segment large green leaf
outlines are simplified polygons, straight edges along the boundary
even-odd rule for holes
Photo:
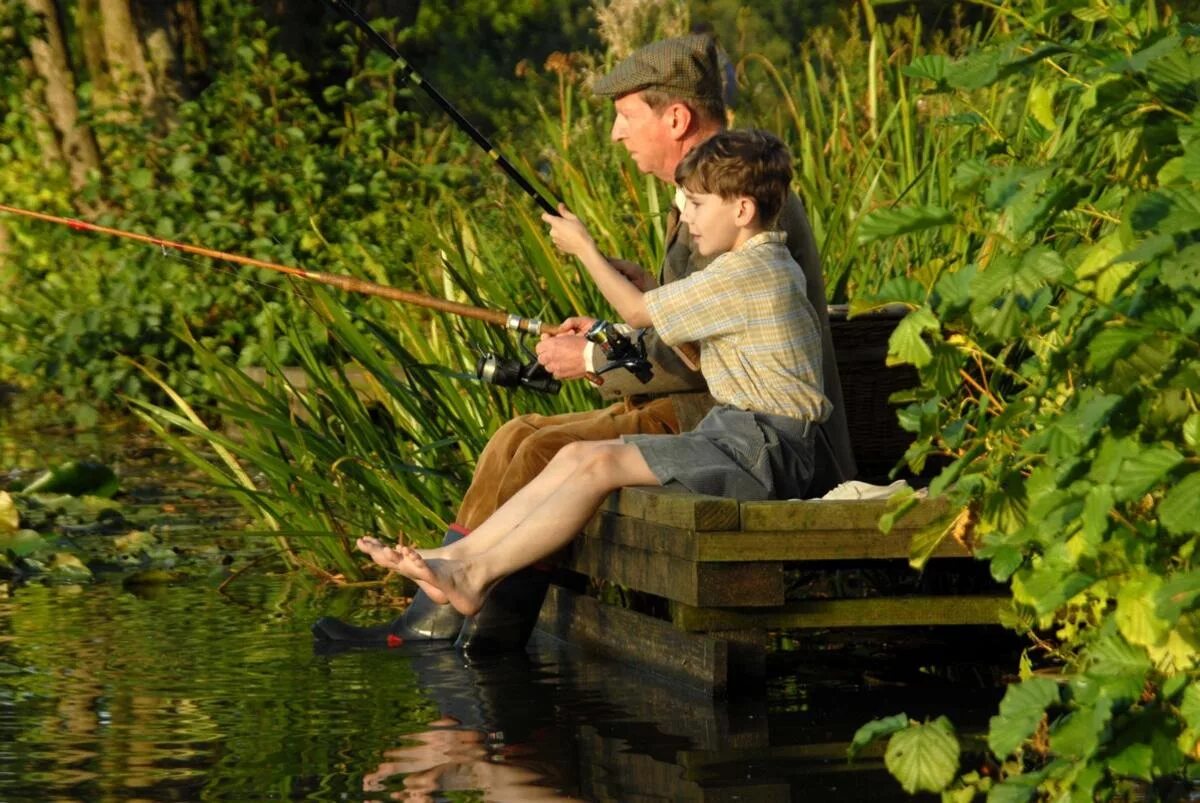
[[[1119,325],[1103,329],[1088,342],[1087,347],[1093,370],[1102,371],[1108,369],[1115,360],[1130,353],[1152,333],[1144,329],[1125,325]]]
[[[1102,695],[1092,704],[1079,707],[1069,715],[1056,723],[1050,731],[1050,745],[1053,752],[1061,756],[1075,760],[1086,759],[1095,753],[1112,718],[1112,701]]]
[[[860,221],[857,228],[858,241],[865,244],[876,240],[919,231],[953,223],[955,218],[953,214],[943,207],[931,205],[896,208],[888,208],[878,209],[865,215]]]
[[[847,755],[851,760],[863,749],[878,739],[889,736],[909,726],[909,719],[905,713],[873,720],[861,726],[855,733],[847,750]]]
[[[989,724],[988,745],[998,758],[1006,757],[1035,732],[1048,706],[1059,700],[1060,692],[1058,684],[1052,680],[1034,677],[1008,687],[1000,704],[998,714],[992,717]]]
[[[1136,677],[1140,684],[1140,678],[1150,669],[1150,661],[1144,648],[1132,645],[1113,632],[1102,637],[1087,651],[1086,658],[1088,665],[1087,671],[1090,676],[1102,678]]]
[[[1157,509],[1160,522],[1170,532],[1175,535],[1181,535],[1200,532],[1200,471],[1193,471],[1169,490]]]
[[[1114,482],[1114,490],[1118,501],[1126,501],[1139,498],[1163,481],[1171,471],[1183,461],[1183,456],[1173,448],[1164,446],[1148,448],[1131,458],[1125,459],[1122,463],[1120,472]]]
[[[948,59],[942,54],[926,54],[913,59],[911,63],[901,69],[902,73],[910,77],[927,79],[939,85],[944,82],[949,64]]]
[[[932,352],[922,337],[924,331],[937,331],[939,327],[938,320],[928,308],[923,307],[911,312],[903,318],[893,331],[889,338],[887,365],[910,364],[919,368],[928,364],[932,357]]]
[[[1156,596],[1163,583],[1161,577],[1145,572],[1139,576],[1128,578],[1122,582],[1117,594],[1117,606],[1115,618],[1119,631],[1131,644],[1149,647],[1161,644],[1172,624],[1158,616]]]
[[[891,737],[885,755],[885,763],[888,769],[906,791],[911,794],[921,791],[938,793],[945,789],[954,779],[958,768],[960,747],[950,721],[943,716],[932,722],[912,725],[896,733]]]

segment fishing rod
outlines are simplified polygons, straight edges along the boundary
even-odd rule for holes
[[[399,65],[405,77],[419,87],[450,116],[457,126],[473,140],[476,144],[546,212],[555,216],[560,216],[557,204],[548,199],[532,185],[522,173],[493,146],[491,142],[454,107],[436,88],[420,75],[392,44],[344,0],[327,0],[333,7],[365,33],[371,41]]]
[[[1,204],[0,211],[53,224],[67,226],[73,230],[102,234],[135,241],[173,250],[267,270],[327,285],[349,292],[379,297],[480,321],[525,335],[556,335],[562,327],[510,313],[487,309],[400,289],[345,275],[310,270],[96,224],[75,218],[67,218]],[[504,360],[491,353],[480,356],[476,366],[476,378],[504,387],[525,387],[539,392],[558,393],[560,385],[525,347],[530,359],[525,365],[513,360]],[[599,373],[622,366],[648,381],[649,368],[643,343],[633,342],[607,322],[599,321],[587,334],[588,339],[601,345],[616,360]],[[590,377],[594,382],[601,378],[595,375]]]

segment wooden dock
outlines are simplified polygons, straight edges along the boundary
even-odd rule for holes
[[[727,694],[733,683],[749,682],[762,676],[769,633],[785,630],[938,625],[994,625],[1009,596],[998,586],[958,593],[853,596],[789,589],[798,573],[819,574],[885,567],[893,576],[918,575],[906,565],[912,535],[946,513],[941,502],[922,501],[887,534],[878,531],[879,518],[889,509],[886,501],[833,501],[811,500],[748,502],[676,492],[660,488],[627,488],[613,494],[561,558],[559,577],[548,593],[538,624],[540,630],[718,698]],[[600,601],[585,590],[613,586],[637,592],[645,612]],[[933,563],[952,562],[966,570],[979,568],[962,546],[948,539],[935,554]]]

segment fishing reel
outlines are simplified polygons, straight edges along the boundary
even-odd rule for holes
[[[625,368],[644,384],[650,381],[653,375],[652,366],[648,359],[644,339],[645,334],[644,330],[639,331],[635,340],[618,330],[616,326],[607,321],[599,320],[594,323],[585,334],[587,340],[598,345],[609,364],[595,373],[600,375],[616,368]]]
[[[553,377],[538,361],[535,355],[522,344],[522,349],[531,357],[525,364],[514,358],[504,358],[492,353],[485,353],[480,356],[476,365],[476,378],[484,382],[501,387],[523,387],[540,393],[557,394],[561,387],[561,382]]]

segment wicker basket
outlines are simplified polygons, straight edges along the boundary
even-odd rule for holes
[[[851,441],[859,471],[859,479],[875,483],[887,481],[889,473],[901,460],[914,436],[899,427],[896,414],[897,406],[887,402],[891,393],[914,387],[919,381],[916,371],[910,366],[886,367],[886,357],[889,337],[906,310],[888,310],[847,320],[845,306],[831,305],[829,311],[831,329],[845,403]],[[897,476],[912,477],[907,471],[900,471]]]

